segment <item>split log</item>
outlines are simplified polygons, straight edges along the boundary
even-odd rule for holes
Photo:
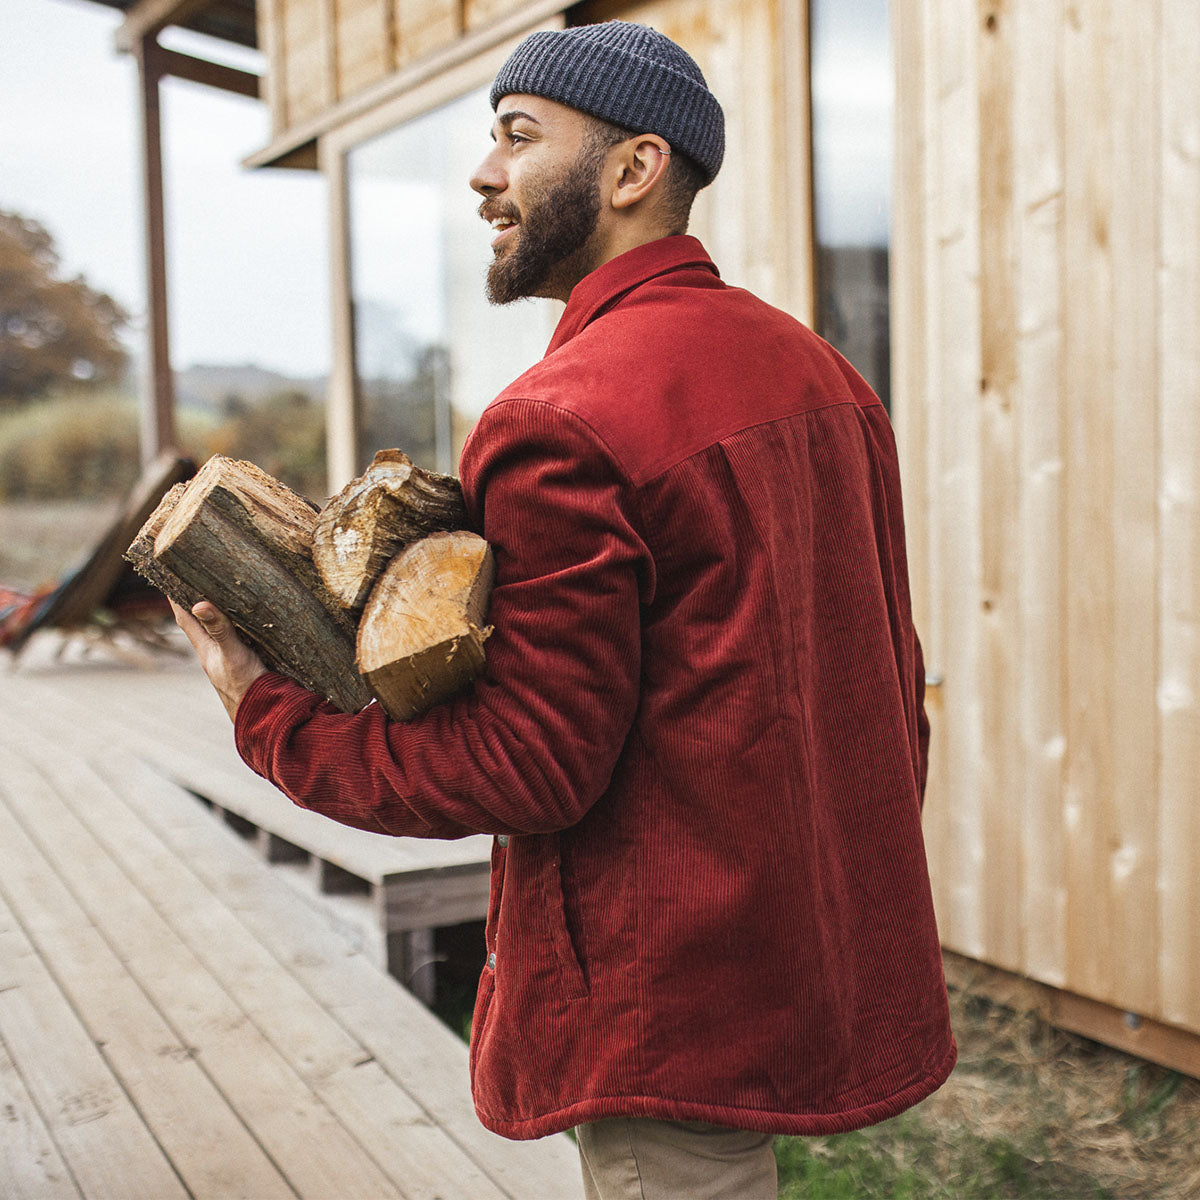
[[[178,483],[169,489],[152,512],[127,550],[124,557],[149,582],[159,591],[182,607],[189,609],[204,597],[188,585],[154,557],[155,539],[186,490],[186,484]]]
[[[438,530],[459,530],[467,523],[459,482],[452,477],[428,472],[414,465],[402,451],[392,449],[379,451],[363,475],[352,481],[322,509],[313,535],[313,560],[329,592],[349,611],[360,612],[374,584],[386,565],[405,545]]]
[[[243,637],[271,667],[327,699],[344,712],[358,711],[371,700],[370,690],[354,666],[355,623],[326,589],[312,563],[312,537],[318,513],[307,501],[252,464],[215,455],[180,493],[169,495],[130,547],[128,558],[146,578],[178,602],[189,607],[201,596],[225,612]]]
[[[486,541],[471,532],[437,532],[409,545],[387,566],[370,595],[359,623],[357,665],[390,718],[405,720],[454,695],[482,672],[485,659],[483,645],[492,630],[484,625],[487,604],[495,574],[494,559]]]

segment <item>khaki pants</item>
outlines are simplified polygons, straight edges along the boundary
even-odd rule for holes
[[[676,1122],[637,1118],[616,1118],[584,1124],[576,1128],[586,1200],[777,1200],[778,1188],[772,1136],[697,1122]]]

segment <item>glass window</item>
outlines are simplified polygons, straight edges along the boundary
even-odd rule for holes
[[[356,378],[360,408],[359,456],[364,466],[377,448],[399,447],[424,467],[453,472],[462,441],[487,402],[543,354],[561,307],[547,301],[524,301],[504,307],[490,307],[483,290],[492,233],[476,214],[480,198],[468,187],[471,174],[490,147],[489,131],[493,117],[484,87],[354,148],[348,155],[350,260]]]
[[[818,332],[839,349],[888,405],[890,401],[890,351],[888,289],[892,155],[893,66],[887,0],[810,0],[810,37]]]

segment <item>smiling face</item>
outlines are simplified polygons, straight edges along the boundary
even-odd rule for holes
[[[493,227],[493,261],[488,270],[487,291],[490,302],[503,305],[524,297],[540,296],[566,300],[573,286],[604,259],[599,230],[604,209],[601,173],[612,144],[597,136],[597,123],[584,114],[548,99],[521,95],[502,98],[491,133],[496,144],[472,177],[471,186],[484,197],[478,212]]]

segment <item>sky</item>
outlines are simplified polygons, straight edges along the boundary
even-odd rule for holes
[[[239,163],[269,140],[267,109],[260,102],[177,80],[166,80],[162,88],[172,362],[178,370],[194,364],[254,363],[300,378],[328,371],[330,347],[325,183],[315,171],[249,170]],[[144,327],[144,280],[136,64],[112,48],[120,13],[85,0],[0,0],[0,208],[37,219],[55,236],[65,275],[83,274],[93,286],[112,294],[135,318],[129,341],[138,349]],[[214,44],[170,30],[160,40],[176,49],[208,52]],[[212,56],[258,71],[257,55],[222,45]]]

